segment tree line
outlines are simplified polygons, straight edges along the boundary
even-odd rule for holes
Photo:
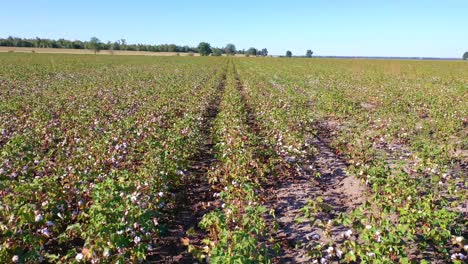
[[[119,50],[138,51],[161,52],[197,53],[199,53],[203,56],[211,55],[214,56],[220,56],[224,54],[230,55],[241,54],[248,56],[268,56],[268,52],[267,48],[259,49],[252,47],[248,49],[237,50],[234,44],[227,44],[226,47],[219,48],[217,47],[212,47],[208,42],[202,42],[196,47],[191,47],[186,45],[182,46],[173,44],[160,44],[156,45],[142,44],[127,44],[126,39],[121,39],[114,42],[101,42],[97,37],[92,37],[89,41],[73,40],[67,40],[62,38],[57,40],[44,38],[22,38],[9,36],[8,38],[0,38],[0,46],[11,47],[42,48],[87,49],[97,52],[101,50]],[[305,56],[293,56],[296,57],[302,57],[311,58],[313,54],[313,50],[307,50]],[[288,50],[285,55],[285,57],[293,57],[292,52]],[[468,60],[468,52],[465,52],[462,57],[463,60]]]
[[[305,55],[303,56],[295,56],[296,57],[300,57],[305,58],[303,57],[307,58],[311,58],[313,54],[313,51],[309,49],[310,50],[307,50]],[[285,57],[289,57],[287,58],[293,57],[293,56],[292,52],[288,50],[287,52],[286,50],[286,54]]]
[[[252,47],[246,50],[245,49],[239,50],[237,50],[235,45],[233,44],[227,44],[224,48],[212,47],[209,43],[205,42],[201,42],[198,46],[198,52],[199,52],[201,56],[210,56],[208,55],[216,56],[220,56],[224,54],[228,55],[243,54],[247,56],[268,56],[268,52],[267,48],[259,49]]]
[[[0,46],[17,47],[44,48],[55,48],[78,49],[89,49],[98,51],[101,50],[119,50],[140,51],[163,52],[197,52],[197,48],[188,46],[181,46],[173,44],[147,45],[149,44],[127,44],[126,39],[121,39],[114,42],[101,42],[97,37],[93,37],[88,41],[58,39],[58,40],[42,38],[25,38],[11,37],[5,38],[0,38]]]
[[[89,49],[98,52],[101,50],[115,50],[138,51],[161,52],[200,53],[202,56],[207,55],[220,56],[224,54],[230,55],[241,54],[257,56],[267,56],[269,51],[265,48],[261,49],[251,48],[247,50],[237,50],[234,44],[227,44],[226,47],[219,48],[213,47],[208,43],[204,42],[200,43],[197,47],[183,46],[172,44],[161,44],[157,45],[141,44],[128,44],[125,39],[121,39],[114,42],[102,42],[96,37],[92,37],[89,41],[58,39],[58,40],[42,38],[22,38],[9,36],[8,38],[0,38],[0,46],[15,47],[38,48],[53,48],[76,49]]]
[[[40,48],[53,48],[76,49],[87,49],[92,50],[96,53],[102,50],[113,50],[136,51],[163,52],[194,53],[199,53],[203,56],[220,56],[224,54],[229,55],[242,54],[246,56],[268,56],[268,49],[266,48],[258,49],[254,47],[247,49],[238,50],[234,44],[228,44],[224,47],[212,47],[208,42],[201,42],[197,47],[183,46],[172,44],[161,44],[157,45],[139,44],[128,44],[125,39],[121,39],[114,42],[102,42],[97,37],[93,37],[88,41],[59,39],[35,38],[22,38],[9,36],[8,38],[0,38],[0,46],[13,47]],[[313,52],[311,50],[307,50],[306,55],[301,57],[312,57]],[[292,53],[288,50],[285,57],[292,57]]]

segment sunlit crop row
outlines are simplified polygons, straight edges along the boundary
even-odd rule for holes
[[[189,177],[207,139],[213,144],[214,161],[199,181],[208,185],[215,200],[198,225],[207,232],[202,245],[189,243],[187,250],[196,258],[213,263],[274,263],[280,246],[274,238],[276,229],[271,199],[265,187],[279,186],[284,176],[293,177],[313,173],[313,157],[320,154],[310,139],[319,137],[347,162],[347,174],[358,177],[367,191],[362,194],[367,202],[350,212],[341,214],[329,222],[316,218],[323,208],[335,209],[314,193],[310,193],[311,201],[297,218],[309,217],[316,230],[337,226],[344,230],[339,239],[323,240],[311,238],[306,246],[312,262],[362,262],[403,263],[423,261],[462,262],[467,255],[466,234],[466,176],[468,64],[459,62],[244,58],[132,57],[22,54],[1,54],[0,59],[0,262],[119,263],[143,261],[149,255],[158,255],[158,246],[178,216],[176,196],[191,186]],[[214,108],[217,114],[206,121],[207,113]],[[321,181],[317,174],[310,184]]]
[[[77,261],[104,262],[119,260],[123,263],[132,259],[143,259],[156,245],[160,230],[167,224],[163,209],[172,199],[171,193],[177,186],[191,156],[195,155],[200,139],[199,129],[203,112],[219,82],[217,71],[222,61],[143,60],[135,58],[124,61],[109,61],[103,58],[62,56],[40,57],[9,57],[4,55],[0,71],[4,72],[1,82],[0,118],[2,131],[0,169],[1,200],[0,221],[1,238],[0,257],[1,262]]]
[[[205,215],[199,225],[210,233],[206,240],[206,248],[196,254],[200,257],[204,256],[212,263],[267,263],[269,259],[264,237],[267,235],[266,224],[263,218],[266,212],[266,208],[260,204],[259,195],[261,183],[265,178],[265,174],[269,169],[267,165],[261,162],[262,157],[259,148],[258,139],[254,133],[253,128],[248,122],[248,113],[235,78],[234,66],[231,61],[227,69],[226,79],[224,83],[224,90],[219,107],[219,113],[214,121],[213,132],[217,162],[213,169],[209,173],[209,180],[216,188],[214,195],[216,199],[220,200],[220,207]]]
[[[466,120],[468,105],[466,94],[468,76],[466,64],[455,62],[436,62],[325,60],[269,60],[239,60],[240,74],[250,89],[252,101],[257,102],[259,118],[270,131],[280,131],[289,128],[285,136],[277,132],[276,145],[285,145],[284,138],[289,142],[301,142],[301,135],[294,132],[307,130],[327,136],[328,128],[333,132],[329,136],[337,151],[345,156],[350,165],[347,171],[361,178],[368,186],[368,203],[355,210],[352,214],[343,215],[334,223],[346,226],[354,230],[345,242],[339,242],[335,245],[319,245],[319,248],[330,248],[333,255],[339,250],[343,261],[407,261],[427,258],[431,259],[460,261],[466,253],[465,239],[466,231],[463,210],[466,214],[466,171],[463,167],[466,160]],[[323,252],[323,258],[312,252],[319,262],[333,260],[336,256]],[[293,143],[287,143],[289,149],[295,149]],[[299,129],[303,123],[307,129]]]

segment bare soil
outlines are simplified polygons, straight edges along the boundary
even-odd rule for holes
[[[310,156],[302,163],[293,165],[300,166],[301,173],[296,173],[282,179],[280,184],[269,202],[269,207],[275,209],[276,220],[279,226],[276,238],[282,246],[282,252],[277,258],[277,263],[307,263],[311,260],[307,253],[315,243],[336,243],[341,241],[341,234],[346,230],[340,226],[333,226],[328,237],[309,219],[304,218],[304,213],[300,211],[311,200],[317,200],[320,196],[328,210],[322,211],[316,217],[324,222],[335,219],[341,213],[350,212],[365,201],[366,187],[356,178],[346,173],[347,164],[330,148],[324,140],[317,137],[308,140],[311,147],[315,149],[314,154]],[[321,177],[314,177],[318,172]]]

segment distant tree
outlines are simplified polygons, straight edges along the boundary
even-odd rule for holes
[[[112,50],[112,42],[108,41],[107,43],[102,43],[101,49],[104,50]]]
[[[463,60],[468,60],[468,51],[464,53],[463,56]]]
[[[264,56],[268,56],[268,50],[265,48],[264,47],[261,51],[261,55]]]
[[[178,47],[174,44],[170,44],[168,47],[168,52],[174,52],[178,51],[177,48]]]
[[[224,49],[224,53],[228,54],[229,55],[234,55],[236,52],[236,48],[234,44],[227,44],[225,48]]]
[[[112,50],[120,50],[121,48],[120,43],[121,42],[117,41],[113,43],[111,47]]]
[[[247,56],[248,55],[252,55],[253,56],[257,55],[257,49],[252,47],[250,48],[246,51]]]
[[[311,50],[307,50],[306,55],[306,57],[311,58],[313,54],[313,51]]]
[[[288,50],[286,53],[286,57],[292,57],[292,52]]]
[[[85,48],[85,44],[81,41],[77,40],[75,42],[74,40],[72,45],[74,49],[83,49]]]
[[[132,45],[127,45],[125,46],[125,50],[134,51],[138,50],[137,49],[137,46],[134,44],[130,44]]]
[[[127,44],[125,39],[121,39],[117,42],[119,42],[120,49],[123,50],[127,50]]]
[[[212,48],[212,56],[222,56],[223,52],[222,49],[218,48]]]
[[[86,48],[89,49],[93,50],[95,54],[101,50],[102,48],[102,44],[98,38],[96,37],[92,37],[88,43],[87,42]]]
[[[210,44],[205,42],[201,42],[198,46],[198,52],[199,52],[201,56],[208,56],[212,52]]]

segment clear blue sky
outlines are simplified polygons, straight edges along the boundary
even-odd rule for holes
[[[228,43],[233,43],[239,48],[268,48],[271,54],[284,54],[287,48],[297,55],[304,54],[307,49],[311,49],[318,55],[408,56],[460,57],[468,48],[468,0],[376,0],[372,1],[348,0],[328,0],[314,1],[310,0],[268,1],[254,0],[222,1],[155,0],[139,1],[98,1],[39,0],[33,1],[0,0],[1,12],[0,38],[9,36],[59,38],[87,40],[94,35],[104,41],[114,41],[124,37],[130,43],[162,44],[167,43],[196,46],[200,41],[206,41],[215,46],[223,46]]]

